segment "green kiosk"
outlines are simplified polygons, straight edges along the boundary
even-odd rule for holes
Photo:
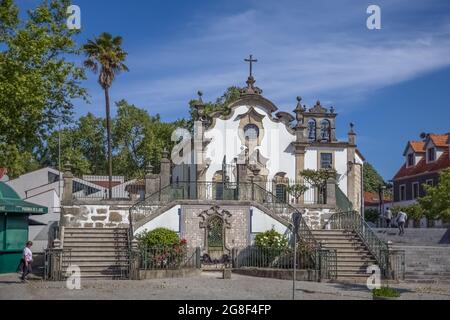
[[[22,251],[26,242],[28,241],[28,217],[31,215],[40,215],[48,213],[48,208],[23,201],[13,189],[4,183],[0,181],[0,274],[5,273],[11,273],[16,272],[18,266],[22,255]]]

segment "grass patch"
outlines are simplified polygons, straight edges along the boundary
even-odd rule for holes
[[[395,298],[401,297],[400,296],[400,292],[395,289],[387,287],[381,287],[383,288],[373,290],[373,295],[376,297]]]

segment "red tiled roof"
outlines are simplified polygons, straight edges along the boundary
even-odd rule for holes
[[[405,163],[395,176],[394,179],[395,180],[406,177],[426,173],[437,172],[450,167],[450,162],[449,151],[447,148],[440,157],[435,162],[427,163],[424,156],[415,166],[410,167],[406,167]]]
[[[374,192],[364,192],[364,202],[366,206],[369,205],[376,205],[380,203],[380,198],[378,193]],[[385,195],[384,200],[385,203],[389,203],[393,201],[392,200],[388,195]]]
[[[425,153],[425,142],[423,141],[410,141],[410,143],[409,143],[415,153]]]
[[[449,134],[436,135],[438,134],[430,134],[430,136],[429,137],[436,147],[440,147],[443,148],[448,147]]]

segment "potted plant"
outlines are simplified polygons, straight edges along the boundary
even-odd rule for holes
[[[375,289],[372,291],[373,295],[373,300],[397,300],[400,296],[400,292],[396,289],[386,286],[378,289]]]

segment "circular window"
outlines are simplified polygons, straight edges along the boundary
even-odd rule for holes
[[[259,128],[257,125],[253,124],[249,124],[244,127],[244,135],[247,140],[247,138],[250,140],[254,140],[258,139],[259,135]]]

